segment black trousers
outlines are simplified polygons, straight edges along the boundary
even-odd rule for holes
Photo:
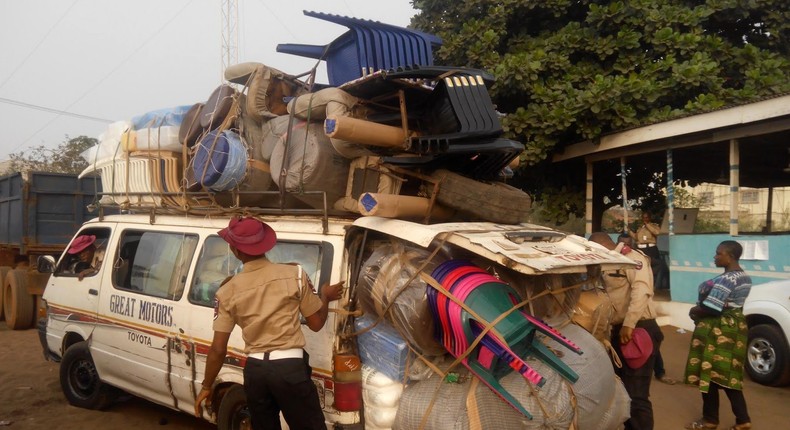
[[[615,373],[620,377],[631,400],[631,417],[625,424],[626,430],[653,430],[654,420],[651,401],[649,399],[650,388],[657,352],[664,337],[655,319],[649,320],[642,320],[637,323],[637,327],[643,327],[649,334],[653,342],[653,352],[645,364],[637,369],[632,369],[623,361],[622,369],[615,367]],[[613,325],[611,336],[611,343],[620,357],[622,357],[621,347],[619,336],[622,325]]]
[[[257,430],[281,429],[279,414],[281,410],[290,430],[326,430],[325,419],[320,404],[316,387],[310,378],[311,368],[308,363],[309,358],[305,352],[305,357],[275,360],[261,360],[248,358],[244,371],[244,386],[251,418],[252,429]]]
[[[746,402],[742,391],[723,387],[715,383],[711,382],[708,393],[702,393],[703,403],[703,419],[707,422],[715,424],[719,424],[719,389],[723,390],[726,394],[730,401],[733,413],[735,415],[737,424],[741,424],[750,422],[750,418],[748,414]]]
[[[666,371],[664,365],[663,357],[662,357],[660,349],[655,351],[656,359],[655,358],[654,373],[655,377],[659,379],[666,375]]]

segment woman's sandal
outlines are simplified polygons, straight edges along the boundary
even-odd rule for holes
[[[752,427],[751,423],[747,422],[748,423],[736,424],[728,428],[728,430],[747,430],[752,428]]]
[[[695,421],[686,425],[685,429],[691,430],[708,429],[715,429],[719,426],[716,424],[709,423],[701,419],[696,421]],[[740,430],[739,428],[735,430]]]

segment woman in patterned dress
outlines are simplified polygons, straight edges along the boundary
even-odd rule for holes
[[[701,419],[687,425],[686,429],[716,429],[719,423],[719,389],[723,390],[729,399],[737,423],[728,429],[735,430],[750,429],[751,425],[742,388],[748,329],[742,310],[743,304],[751,289],[752,281],[739,265],[739,259],[742,254],[742,247],[738,242],[727,240],[717,246],[714,262],[716,266],[724,268],[724,273],[701,284],[698,289],[699,295],[697,305],[691,309],[689,315],[696,324],[692,337],[686,368],[684,380],[686,384],[698,386],[702,393],[703,405],[703,415]]]

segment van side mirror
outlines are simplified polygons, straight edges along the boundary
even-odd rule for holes
[[[43,273],[54,273],[56,264],[54,257],[47,255],[43,255],[38,257],[37,264],[37,268],[38,272]]]

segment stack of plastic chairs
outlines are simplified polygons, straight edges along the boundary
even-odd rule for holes
[[[304,10],[305,15],[347,26],[350,30],[326,45],[278,44],[277,51],[326,61],[329,84],[335,86],[369,75],[377,71],[406,66],[433,64],[433,49],[440,46],[442,42],[437,36],[405,28],[389,25],[374,21]]]
[[[510,286],[475,265],[463,260],[450,260],[436,267],[431,276],[450,293],[480,317],[479,321],[457,303],[430,286],[427,291],[428,301],[434,320],[436,329],[435,336],[453,356],[458,357],[463,355],[485,327],[509,310],[519,302],[518,295]],[[545,382],[544,378],[526,363],[526,356],[534,356],[550,366],[566,379],[572,382],[578,381],[578,375],[547,348],[535,334],[541,332],[577,354],[583,353],[580,348],[546,323],[519,310],[515,310],[495,324],[486,334],[472,352],[461,362],[484,383],[513,407],[531,420],[531,415],[498,380],[514,370],[535,385],[542,386]]]

